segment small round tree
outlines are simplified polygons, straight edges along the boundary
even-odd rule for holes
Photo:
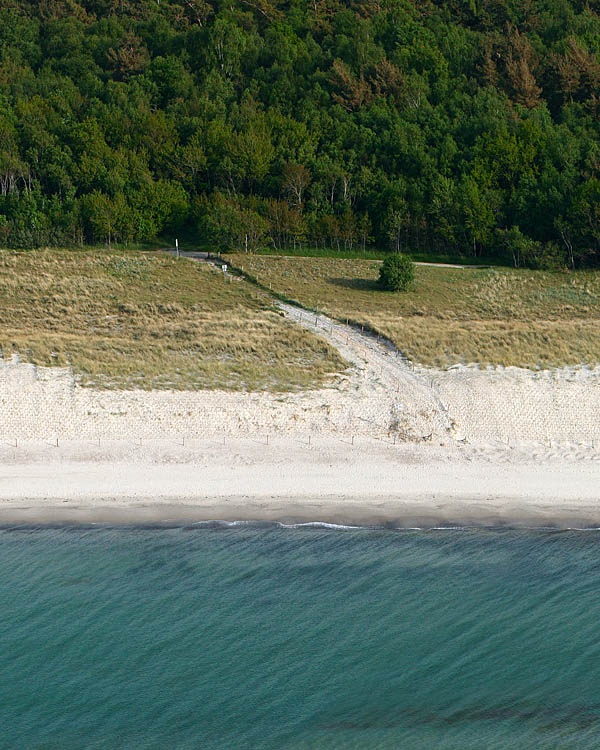
[[[380,268],[379,275],[379,284],[383,289],[391,291],[405,291],[414,279],[414,263],[407,257],[398,253],[394,253],[386,257]]]

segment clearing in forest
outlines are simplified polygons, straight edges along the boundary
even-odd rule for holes
[[[0,249],[0,353],[6,360],[16,353],[22,360],[45,366],[71,366],[78,381],[84,385],[107,388],[211,389],[284,391],[324,384],[330,375],[346,366],[336,351],[320,338],[284,319],[267,298],[243,282],[225,283],[222,273],[213,266],[156,253],[84,250],[47,250],[18,252]]]
[[[407,292],[383,292],[376,286],[380,262],[373,260],[264,256],[237,254],[229,257],[232,263],[275,292],[312,309],[316,308],[340,320],[348,319],[367,326],[387,337],[414,362],[430,366],[447,367],[457,363],[475,363],[525,367],[535,369],[566,365],[597,364],[600,360],[600,274],[591,271],[569,272],[550,272],[493,268],[478,270],[417,266],[414,286]]]

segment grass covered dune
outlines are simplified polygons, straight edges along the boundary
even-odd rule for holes
[[[232,262],[275,292],[343,320],[347,318],[366,325],[388,337],[415,362],[430,366],[447,367],[461,362],[524,367],[534,369],[583,364],[597,364],[600,360],[600,274],[584,271],[565,273],[493,268],[478,270],[417,266],[414,286],[406,293],[382,292],[376,284],[380,262],[373,260],[326,258],[269,257],[238,254],[231,257]]]
[[[323,384],[330,374],[346,366],[335,350],[321,339],[283,319],[269,301],[245,283],[224,283],[223,275],[214,267],[161,254],[135,252],[46,250],[23,252],[0,250],[0,352],[6,360],[16,353],[25,361],[44,366],[71,365],[80,384],[103,388],[268,390],[283,391]]]

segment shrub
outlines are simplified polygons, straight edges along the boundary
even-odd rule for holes
[[[393,253],[386,258],[383,262],[379,272],[379,285],[384,289],[391,291],[405,291],[414,279],[414,263],[407,257],[398,253]]]
[[[564,269],[570,264],[564,248],[554,242],[540,243],[524,235],[517,225],[507,230],[499,230],[498,237],[502,246],[511,252],[515,268],[524,267],[542,270],[557,270]]]

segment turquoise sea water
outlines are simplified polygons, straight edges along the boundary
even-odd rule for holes
[[[572,532],[465,530],[410,531],[303,528],[194,526],[185,528],[27,527],[0,530],[0,748],[235,748],[363,748],[443,749],[600,748],[600,532]]]

